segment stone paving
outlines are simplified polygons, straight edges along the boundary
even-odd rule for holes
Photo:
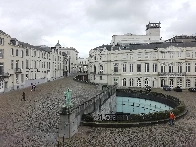
[[[96,86],[85,84],[80,83],[73,81],[73,77],[66,77],[68,78],[59,79],[55,81],[46,83],[45,84],[37,85],[36,91],[31,91],[31,88],[27,88],[23,89],[2,94],[0,94],[0,147],[21,147],[25,146],[34,147],[32,146],[39,147],[45,146],[49,147],[57,144],[58,128],[59,117],[58,113],[60,108],[64,101],[64,93],[68,87],[73,91],[72,96],[75,104],[79,104],[83,101],[88,99],[99,93]],[[22,92],[26,92],[26,101],[22,101]]]
[[[165,94],[169,94],[179,98],[180,100],[184,101],[189,111],[187,115],[179,120],[176,121],[174,126],[170,126],[167,124],[162,124],[151,126],[146,127],[124,128],[125,129],[117,128],[118,129],[112,128],[93,128],[81,126],[78,133],[74,135],[71,139],[67,139],[65,143],[65,147],[196,147],[196,93],[192,93],[187,90],[183,90],[183,92],[165,91],[161,89],[154,89],[151,91],[161,92]]]

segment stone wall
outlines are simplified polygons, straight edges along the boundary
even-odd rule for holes
[[[73,136],[78,130],[78,126],[80,125],[81,119],[83,114],[86,114],[93,113],[95,117],[99,114],[106,114],[115,113],[116,109],[116,105],[115,101],[116,95],[116,85],[112,86],[109,86],[106,88],[99,94],[84,102],[84,103],[74,107],[65,108],[67,107],[62,108],[60,115],[59,130],[59,137],[69,138]]]
[[[106,101],[105,102],[102,106],[101,104],[101,107],[94,112],[93,111],[92,115],[95,120],[99,120],[101,116],[101,119],[105,119],[105,114],[115,114],[116,112],[116,94],[114,94]]]

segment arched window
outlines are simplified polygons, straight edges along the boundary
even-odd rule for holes
[[[191,83],[190,79],[186,79],[186,85],[187,89],[189,87],[191,87]]]
[[[14,54],[14,50],[15,49],[11,48],[11,53],[12,57]]]
[[[126,78],[124,78],[123,81],[123,85],[121,86],[126,86]]]
[[[21,50],[21,58],[23,58],[23,50]]]
[[[177,78],[177,86],[182,87],[182,79],[181,78]]]
[[[16,49],[16,56],[18,56],[18,49]]]
[[[133,87],[134,85],[134,79],[132,78],[130,78],[130,87]]]
[[[145,80],[145,85],[143,86],[149,86],[149,79],[147,77]]]
[[[141,79],[139,77],[137,80],[137,87],[141,87]]]
[[[165,79],[161,79],[161,86],[162,88],[165,84]]]
[[[173,78],[172,80],[171,78],[169,81],[170,88],[171,86],[173,89],[174,82]]]

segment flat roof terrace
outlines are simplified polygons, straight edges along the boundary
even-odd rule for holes
[[[99,93],[96,86],[80,83],[73,80],[73,77],[66,77],[58,80],[38,85],[37,84],[36,91],[31,91],[31,87],[27,88],[9,92],[8,93],[0,94],[0,147],[9,146],[17,146],[15,147],[24,146],[52,146],[57,145],[58,127],[58,123],[60,118],[58,112],[60,111],[60,107],[63,103],[65,99],[64,97],[64,93],[69,87],[72,91],[72,96],[75,105],[76,105],[91,98],[95,95]],[[22,92],[25,92],[26,96],[26,101],[22,101]]]

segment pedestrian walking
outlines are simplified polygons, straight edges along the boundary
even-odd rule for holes
[[[31,91],[33,91],[33,83],[31,83]]]
[[[173,112],[170,112],[170,125],[174,125],[174,121],[176,118]]]
[[[25,92],[23,92],[22,97],[24,101],[26,101],[25,96]]]
[[[33,91],[35,91],[36,85],[35,83],[33,86]]]

